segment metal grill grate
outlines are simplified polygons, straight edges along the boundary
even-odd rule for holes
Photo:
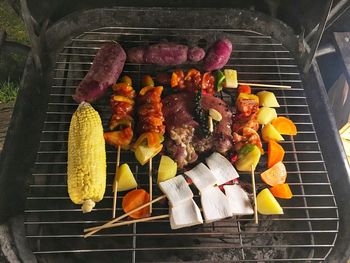
[[[53,79],[47,111],[47,115],[35,164],[25,211],[26,235],[33,251],[39,257],[52,257],[54,262],[69,259],[87,262],[114,262],[116,258],[123,262],[168,261],[194,261],[209,260],[213,262],[235,261],[246,262],[266,260],[271,261],[323,261],[333,247],[338,229],[338,211],[308,107],[296,62],[287,49],[270,37],[249,31],[221,29],[210,30],[142,28],[108,27],[85,33],[74,39],[58,54]],[[125,47],[147,44],[164,40],[203,45],[218,34],[228,36],[234,44],[234,51],[227,67],[238,69],[239,81],[292,85],[291,89],[286,90],[272,89],[281,105],[277,115],[290,117],[296,124],[299,132],[295,137],[284,136],[286,140],[281,143],[286,151],[285,162],[288,173],[287,181],[291,186],[294,196],[292,200],[281,201],[285,214],[281,216],[260,216],[259,226],[254,225],[251,217],[240,217],[180,230],[172,231],[167,220],[135,224],[101,232],[87,240],[82,238],[83,229],[105,222],[110,219],[112,202],[111,184],[115,168],[115,149],[107,145],[108,171],[108,185],[104,200],[96,205],[96,209],[91,213],[83,215],[78,206],[73,205],[69,199],[66,188],[67,141],[70,118],[77,106],[71,97],[77,85],[88,70],[97,50],[105,41],[116,40]],[[139,182],[139,187],[148,188],[147,167],[138,166],[131,153],[123,151],[120,162],[128,162]],[[151,74],[164,69],[148,65],[126,64],[123,72],[133,77],[137,88],[142,74]],[[95,105],[106,125],[110,116],[108,98]],[[154,215],[160,215],[168,212],[166,204],[155,204]],[[257,168],[258,175],[266,166],[266,154]],[[121,214],[121,196],[119,196],[117,213]],[[262,189],[263,185],[257,175],[257,187]],[[243,173],[240,178],[249,182],[249,176]],[[160,195],[158,188],[154,186],[155,196]],[[231,98],[227,95],[222,95],[226,100]],[[154,168],[158,166],[156,158]],[[254,92],[263,90],[255,88]]]

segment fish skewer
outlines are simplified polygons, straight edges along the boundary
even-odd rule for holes
[[[132,127],[133,121],[132,115],[134,108],[134,102],[135,92],[131,85],[133,84],[130,78],[126,76],[124,76],[121,83],[117,83],[112,87],[114,92],[111,98],[110,102],[113,113],[109,123],[110,132],[105,132],[104,135],[106,141],[117,148],[116,159],[116,164],[115,175],[113,183],[113,199],[112,216],[114,219],[116,215],[117,195],[118,183],[117,179],[118,171],[120,164],[120,158],[121,148],[127,149],[132,139],[133,135]]]

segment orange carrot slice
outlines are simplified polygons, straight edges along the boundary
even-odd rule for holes
[[[277,118],[273,120],[271,124],[275,127],[278,132],[283,135],[296,135],[297,133],[297,129],[294,123],[289,119],[285,117],[277,117]]]
[[[275,186],[276,185],[285,183],[285,182],[287,175],[286,169],[283,163],[281,162],[279,162],[264,172],[260,174],[263,181],[267,184],[271,186]]]
[[[127,213],[133,210],[134,209],[139,207],[149,202],[150,201],[150,197],[148,193],[145,190],[141,189],[136,189],[127,193],[123,198],[122,203],[122,207],[125,213]],[[131,214],[130,213],[130,217],[135,219],[140,218],[146,217],[150,215],[149,206],[146,207],[135,212]]]
[[[283,184],[275,185],[269,189],[273,195],[273,196],[284,199],[290,199],[294,196],[293,195],[289,186],[287,183],[285,183]]]
[[[267,165],[269,169],[277,163],[282,161],[284,157],[285,152],[281,145],[276,142],[272,140],[269,140],[268,147],[268,158]]]

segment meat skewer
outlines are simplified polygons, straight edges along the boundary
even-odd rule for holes
[[[152,202],[153,190],[152,167],[152,158],[159,153],[162,148],[161,142],[165,131],[164,120],[162,109],[161,95],[163,90],[163,86],[155,86],[152,78],[147,74],[143,79],[143,83],[144,87],[140,90],[138,97],[138,131],[140,135],[139,138],[134,145],[136,157],[142,165],[148,162],[149,164],[149,191],[150,199]],[[152,212],[152,203],[150,203],[150,215]],[[147,139],[147,146],[144,145],[144,140]]]
[[[132,126],[133,122],[132,113],[133,115],[134,105],[135,92],[132,86],[132,82],[130,78],[126,76],[123,77],[123,82],[116,84],[112,87],[114,92],[114,93],[111,97],[110,104],[113,112],[110,121],[109,128],[114,131],[104,133],[106,141],[116,147],[117,147],[115,177],[113,183],[113,206],[112,217],[115,218],[116,212],[117,194],[118,184],[117,177],[118,171],[120,164],[120,156],[121,148],[127,148],[130,143],[133,136]]]

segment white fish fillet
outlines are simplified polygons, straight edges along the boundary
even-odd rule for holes
[[[185,227],[187,227],[203,223],[203,219],[199,208],[192,198],[174,207],[170,207],[170,221],[171,229],[177,229]]]
[[[217,181],[216,178],[208,167],[202,163],[199,163],[197,166],[190,170],[185,172],[186,175],[191,178],[191,179],[194,184],[198,189],[201,192],[207,188],[215,185]]]
[[[175,177],[166,181],[159,183],[159,186],[162,192],[166,195],[172,206],[176,206],[182,202],[186,201],[193,198],[193,194],[191,190],[186,181],[182,175],[179,175]]]
[[[234,215],[247,215],[254,214],[254,210],[253,209],[247,193],[240,185],[225,185],[224,188],[226,195],[228,199]]]
[[[206,223],[208,223],[223,219],[229,217],[233,215],[231,207],[228,199],[226,195],[217,187],[211,187],[204,190],[206,191],[201,192],[201,202]]]
[[[220,185],[232,180],[238,178],[239,176],[236,170],[232,164],[223,156],[219,153],[215,152],[214,153],[207,158],[206,157],[206,162],[212,173],[213,173],[217,180],[217,184]]]

